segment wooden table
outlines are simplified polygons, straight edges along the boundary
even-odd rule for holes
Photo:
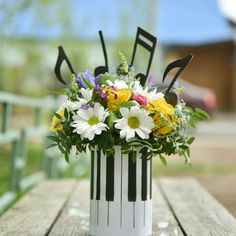
[[[41,183],[19,201],[0,218],[0,236],[37,236],[45,235],[56,236],[60,235],[67,236],[72,236],[88,235],[89,219],[89,182],[86,180],[81,181],[69,180],[49,180]],[[194,179],[186,178],[162,178],[158,180],[154,180],[153,187],[153,235],[166,236],[186,235],[197,236],[213,235],[214,236],[236,236],[236,219]]]

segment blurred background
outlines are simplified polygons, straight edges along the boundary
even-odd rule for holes
[[[71,165],[66,164],[57,149],[45,149],[47,142],[46,136],[53,111],[60,106],[54,91],[64,87],[56,79],[53,71],[58,51],[57,46],[62,45],[77,71],[84,71],[88,68],[94,68],[105,63],[99,38],[98,30],[102,30],[106,45],[110,67],[118,64],[118,51],[123,52],[129,62],[131,58],[137,27],[141,27],[157,37],[158,42],[150,74],[156,86],[162,86],[161,77],[166,65],[176,59],[191,53],[194,57],[190,64],[182,74],[178,84],[185,86],[183,97],[189,105],[201,107],[211,114],[212,120],[199,125],[194,134],[197,138],[192,147],[191,151],[192,167],[184,165],[184,160],[177,157],[170,157],[165,168],[158,159],[154,160],[154,176],[194,176],[236,217],[236,4],[235,0],[180,0],[176,1],[154,0],[145,1],[139,0],[122,1],[114,0],[109,1],[77,0],[58,1],[54,0],[6,0],[0,0],[0,113],[0,214],[23,193],[36,183],[46,177],[53,178],[75,177],[80,178],[89,176],[89,159],[83,154],[76,159],[72,156]],[[146,59],[140,50],[135,66],[141,71]]]

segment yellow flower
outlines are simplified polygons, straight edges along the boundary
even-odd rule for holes
[[[63,129],[63,124],[59,124],[60,120],[61,119],[58,119],[54,114],[51,125],[50,130],[55,133],[55,132],[60,131],[64,130]],[[64,117],[64,109],[60,109],[62,110],[59,110],[55,113],[59,114],[63,119]]]
[[[106,87],[103,91],[104,93],[108,93],[107,100],[107,106],[108,110],[113,111],[119,108],[121,103],[129,101],[130,98],[132,94],[130,89],[127,88],[123,89],[115,89],[111,87]]]
[[[164,135],[169,133],[171,132],[173,128],[169,125],[172,123],[176,121],[174,117],[174,108],[172,105],[168,104],[164,98],[160,98],[150,102],[152,103],[147,105],[147,109],[152,113],[154,113],[153,119],[154,121],[155,126],[153,130],[153,132],[156,132]]]

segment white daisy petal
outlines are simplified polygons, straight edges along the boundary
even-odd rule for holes
[[[95,135],[99,135],[103,132],[101,131],[105,131],[109,128],[108,127],[105,123],[103,123],[105,119],[109,114],[109,113],[105,111],[103,107],[98,103],[95,103],[94,106],[86,110],[83,110],[82,108],[77,111],[77,114],[73,115],[72,120],[73,118],[73,121],[70,126],[76,128],[72,131],[81,135],[81,138],[86,138],[90,140],[90,141],[94,139]]]
[[[81,93],[84,99],[88,101],[91,100],[93,92],[93,90],[81,88]]]
[[[125,118],[127,118],[129,113],[129,109],[124,107],[120,108],[121,115]]]
[[[124,129],[123,128],[120,132],[120,137],[122,138],[126,137],[126,130]]]
[[[129,129],[128,131],[127,129],[126,141],[127,141],[131,138],[135,137],[135,130],[133,129]]]
[[[120,137],[122,138],[126,138],[127,142],[130,138],[135,137],[135,132],[140,138],[144,139],[148,139],[151,132],[151,129],[154,127],[153,120],[149,115],[149,112],[139,106],[134,106],[129,109],[127,108],[120,108],[120,113],[121,111],[122,118],[115,121],[115,128],[120,130]]]
[[[86,121],[88,117],[88,112],[86,110],[80,109],[77,113],[78,116],[80,120],[82,119]],[[74,120],[74,117],[73,118]]]
[[[135,129],[135,131],[138,135],[140,138],[145,139],[145,135],[143,131],[140,129]]]

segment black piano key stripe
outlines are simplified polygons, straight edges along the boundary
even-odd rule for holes
[[[141,193],[141,197],[142,201],[146,201],[147,199],[147,158],[143,157],[142,160],[142,175],[141,180],[142,178]]]
[[[132,160],[133,152],[130,152],[128,158],[129,158],[128,163],[128,201],[136,201],[136,160],[135,162]]]
[[[90,188],[90,199],[93,199],[94,191],[94,151],[91,151],[91,173]]]
[[[101,152],[99,151],[97,151],[97,177],[96,181],[97,179],[96,186],[96,200],[100,200],[100,189],[101,175],[100,171],[101,167]]]
[[[106,200],[109,201],[113,201],[114,199],[114,154],[111,154],[107,156],[106,161]]]

